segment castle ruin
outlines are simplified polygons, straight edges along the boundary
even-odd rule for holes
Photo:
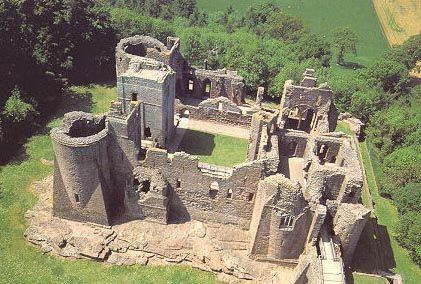
[[[190,222],[199,222],[231,229],[233,238],[238,235],[244,245],[241,249],[243,262],[273,269],[284,266],[291,268],[288,279],[289,283],[345,283],[344,268],[351,262],[355,248],[370,212],[359,203],[363,181],[354,140],[342,133],[334,132],[338,115],[332,100],[333,92],[326,84],[318,85],[313,70],[307,69],[300,84],[296,85],[291,81],[286,82],[279,107],[275,109],[262,108],[260,104],[262,91],[259,87],[257,105],[244,109],[245,86],[242,78],[234,71],[197,69],[190,67],[179,52],[179,38],[168,37],[166,45],[148,36],[135,36],[120,41],[116,49],[116,64],[118,97],[112,103],[108,113],[98,117],[82,112],[72,112],[65,115],[63,126],[52,130],[51,135],[55,154],[53,196],[53,215],[62,219],[112,226],[138,221],[145,226],[166,226],[177,232]],[[204,167],[196,157],[182,152],[169,153],[168,149],[178,130],[175,119],[186,111],[196,119],[245,127],[250,129],[247,161],[232,168]],[[240,272],[230,273],[238,278],[265,282],[258,272]],[[236,250],[231,247],[226,250],[235,254]]]

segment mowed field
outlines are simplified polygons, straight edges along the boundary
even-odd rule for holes
[[[332,30],[337,27],[346,26],[352,29],[358,35],[357,56],[347,55],[346,60],[355,63],[366,66],[382,54],[385,50],[389,48],[388,43],[382,32],[372,1],[366,0],[272,0],[281,6],[287,14],[294,15],[300,17],[312,32],[319,34],[326,37],[330,36]],[[231,5],[236,10],[240,12],[245,12],[250,5],[261,2],[268,2],[268,0],[198,0],[199,8],[210,13],[224,10]]]
[[[373,0],[376,11],[385,35],[388,41],[391,45],[403,43],[409,36],[415,35],[421,32],[421,0]]]

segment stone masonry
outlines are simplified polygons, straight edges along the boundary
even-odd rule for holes
[[[227,276],[258,283],[317,283],[324,277],[319,247],[331,240],[338,240],[338,250],[333,261],[339,261],[340,273],[351,261],[356,245],[369,214],[360,203],[362,176],[354,143],[346,134],[332,132],[336,127],[337,113],[332,100],[332,91],[326,84],[318,85],[313,70],[307,69],[300,84],[295,86],[291,80],[286,82],[279,109],[262,109],[260,96],[251,111],[246,112],[239,107],[244,97],[244,84],[242,78],[232,71],[191,70],[179,52],[179,39],[170,37],[165,44],[146,36],[136,36],[121,40],[116,49],[116,60],[118,96],[105,116],[96,117],[79,111],[65,114],[63,126],[52,130],[51,134],[55,156],[54,167],[52,214],[43,205],[37,209],[42,221],[36,219],[36,213],[30,214],[31,225],[26,232],[27,239],[49,251],[64,256],[79,258],[83,257],[121,264],[145,264],[154,256],[170,262],[187,262],[196,267]],[[187,109],[197,119],[214,121],[251,128],[247,161],[232,168],[222,170],[216,166],[203,166],[196,157],[182,152],[168,153],[167,148],[178,128],[174,124],[175,112],[181,117]],[[186,95],[201,97],[199,106],[177,103],[175,98]],[[160,232],[165,232],[167,239],[159,238]],[[46,185],[45,195],[52,190]],[[264,91],[260,87],[258,97]]]

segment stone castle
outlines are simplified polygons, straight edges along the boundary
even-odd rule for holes
[[[180,40],[169,36],[166,44],[147,36],[134,36],[120,41],[116,48],[116,63],[118,96],[107,114],[97,117],[81,112],[72,112],[65,115],[63,126],[52,130],[51,135],[55,154],[53,196],[53,215],[62,219],[112,226],[138,221],[141,226],[168,226],[177,232],[177,226],[192,222],[215,224],[244,235],[243,259],[258,266],[266,263],[273,268],[286,266],[292,269],[288,281],[292,283],[345,283],[344,270],[350,263],[359,238],[370,212],[359,203],[363,183],[362,174],[354,140],[342,133],[334,132],[338,116],[332,100],[333,92],[326,84],[318,85],[313,70],[307,69],[300,84],[296,86],[291,80],[285,83],[281,101],[277,110],[260,106],[264,89],[259,88],[255,105],[244,104],[245,86],[243,78],[234,71],[198,69],[190,67],[179,51]],[[187,118],[240,127],[250,132],[247,160],[231,169],[200,163],[197,157],[172,149],[179,130],[180,118]],[[250,272],[244,278],[233,272],[238,278],[266,282],[259,274]]]

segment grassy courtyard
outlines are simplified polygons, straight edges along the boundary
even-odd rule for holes
[[[194,155],[198,156],[201,162],[223,166],[231,167],[231,166],[245,162],[246,158],[248,144],[248,140],[217,134],[212,134],[188,129],[185,134],[178,150]]]
[[[111,266],[91,261],[72,261],[41,254],[40,250],[28,244],[23,236],[26,225],[24,217],[25,212],[36,203],[36,198],[28,189],[31,183],[36,180],[40,180],[52,174],[53,167],[41,161],[44,159],[53,160],[53,152],[51,143],[48,133],[51,128],[60,124],[60,116],[65,112],[73,110],[82,110],[100,113],[107,111],[110,100],[115,98],[115,88],[105,86],[93,85],[89,87],[73,87],[67,95],[65,102],[57,113],[39,134],[29,139],[20,155],[13,161],[6,166],[0,167],[0,268],[1,274],[0,283],[152,283],[219,283],[212,274],[181,266],[168,266],[158,267],[150,266],[142,267],[138,266],[128,267]]]

